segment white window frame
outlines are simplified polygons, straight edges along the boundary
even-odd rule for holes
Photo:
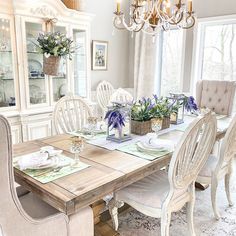
[[[203,67],[202,67],[204,52],[204,48],[205,28],[208,26],[220,25],[225,24],[236,24],[236,14],[232,15],[222,16],[203,18],[199,19],[194,31],[193,52],[192,69],[193,67],[191,78],[191,93],[195,95],[196,92],[195,89],[197,81],[201,80],[202,72]]]

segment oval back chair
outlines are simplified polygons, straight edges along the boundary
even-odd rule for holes
[[[113,93],[114,93],[114,89],[111,83],[110,83],[106,81],[103,81],[99,83],[96,90],[97,101],[99,105],[102,110],[103,114],[104,115],[107,109],[107,107],[109,104],[110,99]]]
[[[58,103],[56,104],[53,115],[53,120],[56,132],[59,134],[62,133],[66,133],[80,130],[87,122],[88,117],[92,117],[92,113],[91,110],[89,106],[81,97],[73,95],[69,96],[66,96],[60,99]]]
[[[233,158],[236,153],[236,115],[231,122],[223,139],[218,154],[218,156],[212,155],[209,156],[208,160],[203,168],[199,174],[197,181],[204,184],[211,184],[211,195],[212,205],[215,217],[217,220],[220,218],[220,214],[216,204],[216,193],[219,181],[224,178],[225,180],[225,187],[226,195],[228,200],[229,206],[232,206],[233,204],[230,191],[230,179],[232,174],[233,164]]]
[[[110,99],[110,103],[114,102],[123,103],[132,103],[133,101],[133,97],[130,93],[125,90],[121,88],[120,88],[116,90],[112,95]]]
[[[173,212],[179,211],[187,202],[188,204],[187,217],[190,236],[195,236],[193,221],[193,210],[195,202],[195,182],[198,174],[212,150],[216,136],[216,118],[209,114],[205,115],[207,116],[197,118],[193,121],[185,132],[172,156],[168,173],[165,171],[158,171],[131,185],[115,193],[114,198],[109,205],[109,209],[112,216],[113,221],[116,231],[118,228],[118,224],[117,209],[125,202],[142,213],[152,217],[161,218],[161,236],[169,236],[169,229],[171,214]]]

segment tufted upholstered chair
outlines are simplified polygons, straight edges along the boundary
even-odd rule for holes
[[[200,108],[208,108],[218,114],[230,116],[232,113],[234,101],[236,85],[236,82],[232,81],[219,81],[201,80],[203,81],[198,81],[196,87],[196,97],[197,103]]]
[[[192,122],[184,134],[172,156],[168,173],[165,171],[158,171],[153,174],[114,193],[114,198],[109,204],[109,210],[112,217],[115,230],[118,230],[118,209],[125,202],[137,210],[149,216],[157,218],[161,218],[161,236],[169,236],[169,226],[172,212],[179,211],[187,202],[187,216],[189,232],[189,236],[196,236],[193,221],[193,212],[195,201],[195,181],[198,174],[207,160],[213,146],[216,134],[216,119],[209,113],[204,117],[198,117]]]
[[[57,212],[56,210],[39,199],[31,193],[21,196],[23,197],[18,198],[15,190],[14,181],[12,161],[12,143],[9,122],[1,114],[0,116],[0,180],[1,197],[0,199],[0,236],[93,236],[93,216],[92,209],[89,207],[84,208],[76,214],[68,217],[64,214]]]

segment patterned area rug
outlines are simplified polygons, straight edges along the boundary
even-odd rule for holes
[[[221,181],[218,188],[217,195],[217,202],[221,215],[221,219],[217,222],[213,217],[213,212],[211,206],[210,192],[210,188],[204,191],[196,191],[196,200],[194,216],[194,220],[196,232],[197,236],[236,236],[236,172],[231,180],[231,188],[232,198],[235,204],[233,207],[229,207],[224,189],[224,181]],[[130,209],[125,212],[119,215],[119,232],[121,236],[160,236],[160,219],[151,218],[144,215],[140,213],[133,209]],[[180,212],[172,214],[172,218],[170,228],[170,236],[189,236],[187,228],[186,214],[186,210],[184,207]],[[234,164],[234,170],[236,170],[236,161]]]

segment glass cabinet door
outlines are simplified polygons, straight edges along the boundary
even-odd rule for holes
[[[66,58],[61,58],[59,72],[58,76],[53,76],[52,79],[52,87],[53,95],[52,93],[53,98],[53,102],[56,102],[61,98],[67,94],[68,88],[67,69],[67,62]],[[60,32],[64,34],[66,34],[66,27],[62,26],[55,26],[54,29],[55,32]]]
[[[0,108],[5,107],[14,106],[16,105],[15,90],[15,86],[14,82],[15,80],[14,76],[13,55],[12,47],[11,42],[11,31],[10,26],[11,28],[11,23],[9,19],[0,18]]]
[[[43,72],[43,54],[39,54],[37,51],[37,48],[35,44],[37,44],[37,40],[39,33],[43,31],[43,25],[39,23],[27,22],[25,23],[26,31],[26,36],[27,52],[28,70],[29,92],[28,97],[29,95],[29,101],[30,105],[34,105],[47,103],[47,82],[45,76]]]
[[[82,97],[87,97],[87,64],[86,45],[86,31],[83,31],[75,29],[73,31],[73,40],[76,48],[73,60],[73,65],[74,77],[74,84],[75,94],[76,94]]]

